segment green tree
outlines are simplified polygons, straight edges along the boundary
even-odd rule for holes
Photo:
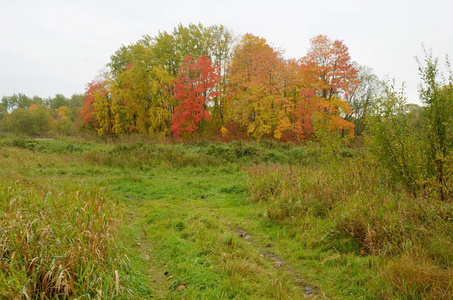
[[[54,98],[50,98],[46,101],[48,106],[52,109],[55,110],[63,106],[68,106],[69,99],[67,99],[64,95],[60,94],[56,94]]]
[[[73,94],[69,100],[68,101],[67,106],[70,110],[69,114],[67,116],[72,121],[70,122],[75,122],[80,119],[80,114],[83,107],[84,98],[84,94]]]
[[[37,108],[32,111],[33,130],[31,134],[38,135],[44,135],[48,133],[52,128],[52,123],[53,119],[51,113],[48,108],[42,105],[38,105]]]
[[[28,109],[18,107],[9,114],[7,114],[3,121],[5,129],[10,132],[17,133],[32,135],[43,135],[49,133],[52,127],[52,123],[53,119],[50,112],[48,108],[44,106],[33,105]]]
[[[8,111],[7,112],[7,107],[2,103],[0,103],[0,121],[5,117]]]
[[[7,115],[3,121],[5,127],[7,131],[12,132],[18,134],[34,134],[33,129],[33,123],[32,112],[27,109],[21,108],[17,108]]]
[[[453,110],[453,76],[450,70],[450,75],[447,80],[439,70],[438,59],[433,57],[432,52],[424,50],[425,57],[423,61],[417,59],[422,82],[419,88],[420,98],[425,107],[411,104],[407,105],[401,93],[394,92],[393,87],[387,85],[384,90],[383,96],[378,98],[367,119],[367,126],[370,149],[383,164],[391,171],[394,180],[401,181],[414,193],[421,190],[443,201],[451,198],[453,190],[453,118],[451,114]],[[449,63],[447,58],[447,66],[449,70]]]
[[[34,96],[31,98],[32,104],[42,105],[46,104],[45,103],[44,99],[40,97],[35,95],[36,96]]]
[[[233,35],[224,25],[215,25],[214,26],[210,26],[204,29],[203,34],[203,45],[207,52],[207,56],[219,67],[220,80],[217,88],[218,94],[213,100],[212,113],[212,122],[219,125],[224,123],[226,112],[228,74],[227,70],[232,58]]]
[[[353,63],[354,67],[359,70],[358,79],[361,83],[355,87],[353,91],[346,100],[351,107],[352,113],[345,115],[345,119],[351,122],[355,125],[355,134],[358,136],[362,135],[365,129],[365,119],[369,109],[373,104],[376,98],[382,93],[383,87],[383,82],[374,74],[372,69],[366,66],[358,65],[357,63]]]
[[[21,93],[17,93],[19,94],[14,94],[11,96],[3,96],[2,99],[2,104],[6,107],[8,111],[11,111],[16,108],[28,108],[33,102],[33,100]]]

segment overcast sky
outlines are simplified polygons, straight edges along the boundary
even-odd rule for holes
[[[94,0],[48,1],[0,0],[0,97],[17,93],[47,97],[60,93],[68,97],[75,93],[84,93],[86,83],[90,82],[109,61],[111,55],[122,45],[134,43],[146,34],[153,36],[159,31],[170,31],[179,24],[200,23],[207,25],[223,24],[237,34],[251,33],[266,38],[269,43],[286,51],[285,57],[299,58],[305,55],[311,38],[320,34],[326,34],[329,38],[342,40],[348,46],[352,59],[373,69],[380,78],[395,78],[399,84],[405,81],[408,102],[419,103],[417,89],[419,81],[418,67],[414,56],[423,57],[421,42],[444,62],[445,53],[453,57],[453,23],[451,15],[453,10],[453,0],[414,0],[410,1],[390,0],[361,1],[357,0],[291,1],[283,0],[265,1],[227,0],[194,1],[186,0],[160,1],[148,0],[98,1]]]

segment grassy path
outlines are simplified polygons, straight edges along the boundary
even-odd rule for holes
[[[247,185],[239,163],[211,163],[204,167],[191,167],[200,164],[205,157],[186,154],[179,168],[174,159],[179,154],[171,149],[161,155],[172,155],[167,160],[151,159],[146,151],[131,154],[127,151],[119,157],[112,150],[125,151],[122,147],[116,147],[111,150],[94,151],[78,153],[66,153],[67,144],[63,144],[63,151],[57,155],[9,147],[1,149],[0,164],[3,170],[2,177],[9,180],[3,184],[6,188],[16,181],[51,189],[57,195],[64,197],[68,186],[97,190],[101,187],[105,188],[108,202],[117,204],[121,207],[122,224],[120,230],[119,252],[126,253],[132,266],[119,269],[119,275],[125,300],[132,294],[143,299],[302,299],[314,292],[319,298],[352,299],[368,298],[365,283],[371,276],[369,271],[371,258],[355,254],[347,248],[351,242],[342,239],[333,245],[318,234],[317,226],[323,226],[323,222],[298,225],[273,222],[265,216],[268,208],[261,202],[247,203]],[[104,262],[112,268],[117,269],[111,258]]]
[[[221,167],[216,169],[189,168],[176,170],[155,169],[129,176],[110,177],[107,183],[117,195],[127,202],[128,214],[127,221],[131,236],[127,239],[131,247],[141,254],[136,260],[140,263],[135,267],[142,268],[148,275],[150,290],[143,289],[142,296],[166,299],[301,299],[314,291],[285,257],[280,248],[278,232],[276,237],[271,227],[268,232],[263,232],[262,210],[256,204],[248,205],[245,200],[245,183],[240,170]]]
[[[376,180],[361,157],[338,164],[306,163],[313,157],[306,148],[272,149],[242,144],[198,146],[144,144],[140,143],[119,145],[84,143],[71,143],[56,140],[0,139],[0,177],[2,225],[0,264],[0,297],[11,299],[29,295],[34,298],[63,292],[70,296],[109,299],[303,299],[309,297],[340,299],[451,299],[451,223],[451,205],[413,198],[384,181]],[[286,165],[296,157],[301,165]]]

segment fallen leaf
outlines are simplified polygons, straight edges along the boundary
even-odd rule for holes
[[[178,285],[180,286],[176,287],[176,291],[177,290],[185,289],[187,287],[184,285]]]

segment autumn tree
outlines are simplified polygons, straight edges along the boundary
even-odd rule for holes
[[[316,89],[310,86],[311,78],[311,74],[302,69],[299,61],[294,59],[290,59],[285,61],[282,78],[283,90],[283,104],[282,109],[279,114],[278,126],[274,134],[275,139],[280,139],[296,141],[306,140],[311,138],[313,131],[312,117],[316,108],[315,101]]]
[[[87,84],[87,89],[84,95],[83,106],[81,110],[80,117],[83,123],[96,129],[100,136],[111,133],[113,123],[111,107],[111,97],[108,90],[107,81],[107,74],[103,74],[98,76],[95,80]]]
[[[220,77],[217,66],[212,63],[212,61],[205,56],[200,57],[194,60],[190,54],[184,58],[181,72],[175,80],[175,90],[176,94],[175,99],[179,100],[179,104],[175,109],[171,124],[171,129],[175,137],[180,137],[183,130],[190,133],[198,129],[201,136],[203,129],[203,121],[211,121],[211,116],[207,109],[213,98],[219,93],[213,90],[218,82]]]
[[[108,84],[112,99],[112,111],[114,119],[113,134],[120,134],[126,132],[131,132],[148,133],[153,136],[158,135],[170,135],[170,124],[176,103],[174,98],[173,87],[173,78],[163,66],[156,64],[151,50],[142,44],[136,44],[130,47],[134,52],[133,60],[128,64],[124,70],[120,70],[115,76],[109,79]]]
[[[204,46],[203,34],[205,29],[202,24],[189,24],[187,27],[180,24],[170,32],[164,31],[159,31],[157,35],[153,37],[146,35],[136,43],[142,45],[150,50],[155,65],[161,65],[169,74],[175,78],[179,74],[183,58],[189,54],[194,57],[198,57],[209,54]],[[123,48],[121,56],[125,57],[127,56]]]
[[[311,44],[308,52],[306,56],[301,59],[302,66],[313,72],[316,80],[312,83],[318,88],[318,95],[323,98],[329,100],[335,97],[345,99],[353,92],[355,87],[359,84],[358,75],[359,70],[353,66],[347,46],[341,41],[337,40],[333,41],[324,35],[320,35],[310,40]]]
[[[271,47],[264,38],[257,37],[250,34],[246,34],[235,48],[229,71],[228,86],[228,101],[229,119],[243,126],[247,126],[248,135],[258,138],[268,136],[272,137],[278,123],[278,115],[282,108],[282,102],[281,77],[283,65],[283,61],[281,52]]]
[[[94,104],[95,100],[95,96],[96,90],[102,94],[106,94],[107,93],[104,80],[100,77],[87,84],[86,90],[84,94],[83,104],[83,108],[81,110],[80,117],[83,123],[90,126],[95,127],[98,125],[98,121],[96,115]]]
[[[112,113],[114,118],[113,133],[118,134],[125,132],[147,132],[151,135],[162,134],[168,136],[171,132],[171,122],[177,103],[174,80],[181,71],[181,63],[184,57],[188,55],[197,58],[205,55],[219,66],[224,78],[222,87],[226,82],[225,66],[229,56],[230,46],[232,39],[228,30],[222,26],[212,26],[206,27],[200,24],[190,24],[186,27],[180,24],[170,32],[162,31],[156,37],[145,36],[136,43],[128,46],[123,46],[111,57],[111,61],[108,65],[110,69],[109,91],[112,99]],[[214,117],[222,122],[224,97],[217,93],[210,108],[215,112]],[[217,82],[217,90],[221,88],[221,84]]]
[[[155,37],[145,36],[136,43],[122,47],[111,56],[107,97],[101,97],[102,93],[98,93],[98,100],[84,106],[82,115],[87,121],[94,111],[98,117],[112,118],[103,124],[111,126],[111,130],[100,130],[116,134],[136,132],[154,135],[171,135],[180,136],[183,131],[191,132],[198,129],[202,132],[204,121],[211,118],[211,126],[219,127],[227,122],[242,130],[251,138],[311,139],[317,123],[333,132],[339,129],[348,130],[354,125],[344,120],[349,108],[344,101],[358,82],[355,69],[351,66],[347,47],[340,41],[332,41],[323,35],[313,39],[309,53],[301,60],[284,60],[281,51],[270,46],[265,39],[247,33],[233,49],[233,35],[223,26],[204,26],[200,24],[190,24],[186,27],[180,24],[170,32],[160,31]],[[201,56],[216,66],[216,73],[219,77],[204,95],[196,78],[203,70],[192,73]],[[226,127],[221,130],[224,135],[228,134]]]
[[[227,69],[231,56],[232,51],[233,37],[231,33],[226,27],[221,25],[205,26],[201,24],[189,24],[187,27],[180,24],[170,32],[159,32],[156,37],[145,36],[141,41],[144,45],[148,45],[152,52],[156,65],[160,65],[168,72],[170,76],[176,77],[180,71],[182,61],[185,56],[191,55],[194,59],[205,55],[215,63],[219,69],[219,73],[221,77],[217,89],[220,93],[213,99],[212,114],[213,119],[218,123],[222,123],[225,115],[225,94],[227,79]]]
[[[301,67],[305,75],[305,81],[308,85],[307,89],[310,93],[314,91],[316,98],[312,98],[316,103],[319,109],[316,114],[316,120],[318,128],[324,128],[332,133],[338,130],[353,132],[354,125],[344,119],[344,115],[350,113],[350,107],[345,101],[353,92],[356,87],[360,84],[358,77],[358,69],[354,68],[351,61],[348,49],[343,42],[338,40],[332,41],[327,36],[319,35],[311,40],[311,46],[306,56],[301,59]]]
[[[55,110],[56,114],[56,117],[54,118],[53,125],[56,132],[63,135],[69,135],[73,132],[74,128],[74,127],[73,123],[69,117],[72,111],[69,107],[65,106],[62,106]]]
[[[149,124],[149,134],[152,136],[171,136],[171,122],[177,103],[173,93],[175,82],[174,84],[174,79],[162,66],[158,65],[159,66],[153,66],[152,71],[151,70],[153,79],[151,83],[151,87],[153,95],[153,100],[150,105],[151,105],[148,112]]]
[[[101,136],[112,133],[112,128],[114,124],[112,113],[112,103],[107,90],[103,89],[104,90],[94,90],[94,104],[93,102],[94,109],[94,113],[96,117],[97,123],[96,129],[100,137]]]
[[[115,121],[114,120],[113,132],[116,134],[135,131],[141,133],[148,133],[148,118],[147,113],[149,109],[151,100],[151,87],[150,83],[152,79],[150,71],[152,67],[152,59],[149,49],[140,44],[136,44],[130,47],[134,54],[133,60],[126,66],[126,69],[120,71],[115,77],[111,77],[109,81],[109,87],[112,99],[112,111]]]

